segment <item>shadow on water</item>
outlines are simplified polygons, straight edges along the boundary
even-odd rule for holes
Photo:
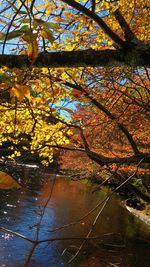
[[[0,225],[34,239],[36,234],[36,227],[41,217],[40,216],[53,186],[52,196],[45,210],[42,222],[40,228],[39,239],[81,237],[85,237],[92,225],[95,217],[98,211],[97,210],[86,218],[71,226],[55,231],[54,230],[61,227],[66,224],[77,221],[97,205],[101,201],[105,198],[108,193],[106,187],[99,192],[92,193],[92,185],[83,183],[80,181],[72,181],[66,178],[57,176],[54,183],[54,175],[48,174],[46,180],[42,185],[39,181],[32,182],[27,190],[15,191],[0,191]],[[128,213],[119,203],[118,197],[114,196],[110,201],[100,217],[93,231],[91,236],[97,236],[97,239],[91,239],[87,241],[79,257],[72,263],[68,266],[77,267],[104,267],[108,266],[127,267],[148,267],[150,260],[150,252],[148,239],[150,235],[150,228]],[[31,259],[30,267],[55,267],[65,266],[66,262],[72,257],[83,240],[70,240],[59,240],[51,242],[42,243],[38,245]],[[12,234],[0,231],[0,267],[23,267],[31,249],[32,244],[27,241]],[[26,177],[29,173],[29,169],[26,173]]]

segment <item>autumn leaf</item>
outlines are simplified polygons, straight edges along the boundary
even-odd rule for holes
[[[28,43],[33,43],[31,42],[36,41],[38,34],[37,33],[33,33],[30,31],[26,32],[21,38],[22,40]]]
[[[0,171],[0,189],[10,189],[15,188],[19,189],[21,187],[11,176],[4,172]]]
[[[27,44],[28,57],[29,59],[32,63],[35,61],[38,56],[38,44],[36,40],[33,41],[28,43]]]
[[[44,38],[49,40],[51,43],[55,40],[52,33],[49,29],[44,29],[40,31],[40,35]]]
[[[86,94],[84,93],[86,92],[82,92],[78,90],[74,89],[73,89],[71,93],[71,94],[74,98],[78,98]]]
[[[22,101],[24,97],[30,98],[30,90],[29,86],[25,85],[17,84],[16,83],[14,87],[12,87],[11,92],[11,96],[13,96],[18,97],[16,98],[20,101]]]

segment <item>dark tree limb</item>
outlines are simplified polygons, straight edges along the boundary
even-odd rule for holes
[[[124,33],[125,40],[130,43],[137,43],[138,41],[136,37],[130,28],[128,24],[121,13],[119,9],[117,9],[114,13],[114,15],[119,24],[122,29]]]
[[[102,29],[109,38],[121,48],[125,48],[126,45],[124,41],[114,32],[111,29],[103,20],[103,19],[96,14],[96,13],[90,10],[84,6],[77,2],[73,0],[63,0],[61,1],[67,4],[72,7],[81,12],[88,17],[97,23]]]
[[[127,65],[128,66],[141,66],[150,67],[150,45],[146,44],[143,46],[138,46],[126,51],[122,50],[112,50],[114,49],[99,50],[97,51],[92,49],[73,51],[68,51],[40,53],[36,61],[32,64],[28,59],[27,55],[0,55],[0,67],[5,66],[11,68],[18,68],[35,67],[39,68],[46,67],[86,67],[90,66],[91,67],[115,67]]]
[[[95,12],[96,3],[95,0],[91,0],[92,8],[92,12]]]

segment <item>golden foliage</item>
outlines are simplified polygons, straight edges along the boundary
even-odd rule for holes
[[[15,188],[19,189],[21,187],[11,176],[4,172],[0,171],[0,189],[10,189]]]

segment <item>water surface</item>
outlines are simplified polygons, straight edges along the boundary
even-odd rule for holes
[[[44,216],[40,225],[39,239],[60,238],[66,238],[85,237],[90,229],[98,212],[98,209],[89,216],[74,225],[58,230],[55,229],[77,221],[90,211],[99,203],[105,199],[108,192],[105,188],[98,192],[93,193],[93,186],[90,184],[86,184],[80,181],[72,181],[66,178],[57,176],[56,180],[54,175],[47,174],[47,181],[42,184],[33,181],[28,189],[0,192],[0,225],[34,239],[37,232],[37,225],[40,221],[41,215],[45,206]],[[150,260],[150,251],[149,240],[150,234],[149,227],[145,225],[136,218],[130,215],[120,204],[120,200],[115,196],[109,202],[99,218],[91,236],[100,238],[87,241],[80,255],[70,266],[80,266],[86,267],[90,266],[101,267],[111,266],[132,267],[148,267]],[[38,245],[32,256],[29,266],[34,267],[55,267],[65,266],[68,260],[72,257],[83,240],[59,240],[52,242],[42,243]],[[22,267],[24,266],[32,247],[31,243],[10,233],[0,231],[0,267]],[[46,207],[47,198],[51,198]]]

